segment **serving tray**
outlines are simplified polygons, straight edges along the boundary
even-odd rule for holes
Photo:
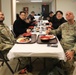
[[[32,39],[28,42],[18,42],[16,41],[17,44],[32,44],[36,42],[37,40],[37,35],[36,34],[32,34],[30,39]],[[18,37],[18,39],[23,37],[24,38],[22,35]]]
[[[41,35],[38,35],[37,42],[39,44],[56,44],[58,42],[56,37],[52,39],[48,40],[50,41],[43,42],[41,41],[40,36]]]

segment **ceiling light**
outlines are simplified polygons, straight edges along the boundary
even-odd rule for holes
[[[31,0],[31,2],[42,2],[42,0]]]

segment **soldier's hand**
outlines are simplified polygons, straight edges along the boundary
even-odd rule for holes
[[[74,56],[74,51],[72,51],[68,50],[65,54],[67,58],[67,60],[72,60]]]
[[[53,25],[52,22],[49,22],[49,25],[52,26]]]
[[[30,20],[28,19],[25,20],[26,23],[30,23]]]
[[[46,34],[48,34],[52,31],[51,30],[49,27],[46,31]]]
[[[26,31],[27,33],[31,32],[31,29],[27,29]]]

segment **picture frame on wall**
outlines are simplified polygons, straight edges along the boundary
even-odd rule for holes
[[[28,14],[28,9],[29,11],[28,7],[23,7],[23,11],[27,12]]]

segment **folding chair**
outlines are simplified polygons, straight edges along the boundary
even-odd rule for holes
[[[0,67],[3,66],[4,62],[0,57],[0,63],[1,61]]]
[[[17,70],[18,70],[19,66],[21,63],[20,58],[16,58],[18,61],[16,67],[14,71],[13,70],[9,64],[8,61],[9,61],[7,57],[8,56],[4,56],[6,55],[0,50],[0,62],[2,62],[0,66],[3,66],[4,64],[5,63],[13,75]]]
[[[14,73],[14,72],[8,63],[8,61],[4,56],[3,52],[1,50],[0,53],[0,59],[2,63],[1,66],[2,66],[4,62],[5,62],[7,66],[10,70],[13,75]]]

